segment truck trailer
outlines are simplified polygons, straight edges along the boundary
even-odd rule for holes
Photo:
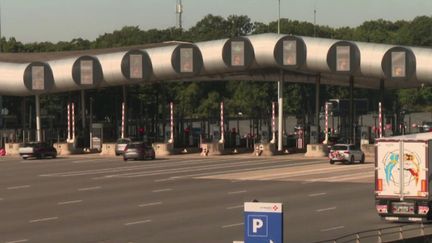
[[[432,132],[423,133],[400,136],[389,137],[377,139],[375,159],[375,196],[377,213],[384,219],[389,221],[406,222],[429,222],[432,220],[431,209],[432,205],[431,188],[431,176],[429,171],[432,161]]]

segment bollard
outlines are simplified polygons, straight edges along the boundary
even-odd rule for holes
[[[399,230],[400,238],[398,239],[403,240],[403,230],[401,225],[399,228]]]
[[[382,233],[381,228],[378,232],[378,243],[382,243]]]
[[[420,232],[421,236],[423,236],[425,235],[424,229],[424,225],[422,222],[420,227],[421,229],[421,234]]]
[[[360,237],[358,233],[356,235],[356,243],[360,243]]]

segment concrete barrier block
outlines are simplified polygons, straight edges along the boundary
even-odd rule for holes
[[[156,156],[163,156],[170,155],[174,154],[174,147],[173,143],[155,143],[152,145],[155,151]]]
[[[328,154],[328,146],[325,144],[308,144],[307,146],[307,150],[305,154],[306,157],[326,157]]]
[[[102,148],[100,154],[100,155],[113,156],[115,156],[115,145],[117,144],[113,143],[104,143],[102,144]]]
[[[74,154],[75,150],[73,144],[74,143],[54,143],[53,146],[57,151],[57,154],[60,155],[67,155]]]
[[[18,143],[5,143],[6,156],[14,156],[19,155],[19,150],[20,144]]]

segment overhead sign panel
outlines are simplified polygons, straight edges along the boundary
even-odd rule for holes
[[[406,52],[400,51],[396,52],[392,52],[391,55],[391,63],[392,77],[399,78],[404,78],[406,75]]]
[[[245,46],[244,41],[232,41],[231,44],[231,62],[232,66],[244,66],[245,64]]]
[[[130,78],[133,79],[142,79],[143,77],[143,59],[142,55],[138,54],[132,54],[129,56],[130,70]]]
[[[284,40],[283,43],[283,65],[297,65],[297,40]]]
[[[45,88],[45,77],[44,66],[32,66],[32,90],[44,90]]]
[[[180,72],[185,73],[183,72],[192,73],[193,71],[193,48],[180,48]]]
[[[89,85],[93,84],[93,60],[81,60],[80,64],[81,72],[81,84]]]
[[[337,63],[336,67],[336,71],[344,71],[349,72],[350,70],[350,46],[337,46],[336,49],[336,63]]]

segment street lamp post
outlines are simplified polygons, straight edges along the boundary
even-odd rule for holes
[[[280,79],[278,82],[278,147],[277,145],[278,151],[282,151],[282,143],[283,121],[283,88],[284,74],[283,70],[280,70]],[[280,34],[280,0],[278,0],[278,34]]]

